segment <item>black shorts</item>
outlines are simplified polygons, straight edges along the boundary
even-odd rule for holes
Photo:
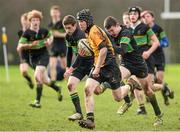
[[[93,66],[94,60],[95,59],[90,57],[90,58],[85,57],[87,58],[82,58],[82,59],[77,66],[77,67],[73,72],[71,76],[73,76],[79,79],[80,80],[81,80],[87,75],[89,75],[91,70]]]
[[[24,50],[19,54],[20,58],[20,63],[25,63],[30,64],[29,61],[30,63],[29,55],[29,51],[28,50]]]
[[[154,58],[151,54],[148,59],[145,60],[148,68],[148,73],[150,74],[154,74],[155,70],[154,67],[155,69],[155,63]]]
[[[100,70],[99,77],[95,78],[92,75],[92,73],[94,69],[93,67],[90,73],[89,78],[91,78],[99,82],[100,83],[104,82],[108,82],[111,86],[111,89],[114,90],[120,87],[121,75],[120,70],[117,64],[115,59],[112,59],[110,64],[103,66]]]
[[[89,75],[92,68],[92,64],[91,66],[89,65],[85,65],[87,66],[78,66],[73,72],[71,76],[73,76],[79,79],[80,80],[81,80],[87,75]]]
[[[165,69],[165,56],[163,51],[161,54],[153,55],[155,63],[155,67],[157,71],[164,71]]]
[[[54,42],[50,47],[49,45],[48,51],[50,56],[55,57],[61,56],[59,57],[65,57],[66,55],[66,49],[67,51],[66,46],[64,43],[60,43],[56,44],[58,43],[54,44]]]
[[[48,52],[46,48],[46,47],[43,48],[34,50],[30,50],[30,64],[33,69],[37,68],[35,67],[38,66],[43,66],[47,67],[47,66],[49,62],[49,57]]]
[[[143,78],[147,77],[148,73],[148,69],[145,61],[141,62],[143,63],[138,63],[134,64],[130,63],[124,63],[124,67],[128,69],[131,73],[131,75],[134,75],[139,78]]]

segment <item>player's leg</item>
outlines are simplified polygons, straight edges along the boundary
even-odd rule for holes
[[[57,57],[55,56],[50,56],[49,60],[50,74],[52,82],[55,82],[56,81],[57,73],[56,69],[57,63]]]
[[[129,86],[131,85],[126,85],[122,86],[114,90],[112,90],[112,94],[114,98],[115,101],[120,102],[123,98],[124,100],[124,98],[128,93],[129,92],[131,87]]]
[[[49,77],[48,76],[47,70],[45,70],[43,76],[43,84],[45,84],[50,87],[57,92],[57,96],[59,101],[62,101],[63,97],[61,90],[62,89],[59,85],[58,87],[55,82],[51,81]]]
[[[42,93],[43,83],[43,75],[46,68],[43,66],[36,66],[35,70],[34,75],[36,82],[37,85],[36,90],[36,98],[35,102],[30,104],[30,106],[37,108],[40,108],[41,106],[40,102],[41,100]]]
[[[143,115],[147,114],[145,107],[145,101],[143,88],[142,90],[136,89],[134,91],[134,94],[136,98],[138,105],[137,114]],[[135,74],[138,79],[138,80],[141,85],[141,87],[144,87],[145,84],[143,83],[146,82],[146,77],[148,76],[148,72],[147,74],[148,70],[146,64],[144,63],[145,64],[141,64],[137,69],[139,70],[132,70],[132,73]]]
[[[146,79],[147,87],[145,87],[145,92],[146,96],[148,96],[150,102],[153,108],[155,114],[157,118],[154,123],[154,126],[161,125],[163,124],[162,115],[164,114],[162,114],[159,106],[155,95],[152,89],[153,85],[154,78],[154,74],[148,74],[147,81]]]
[[[60,56],[60,60],[62,69],[65,69],[66,67],[66,57],[64,56]]]
[[[33,89],[34,85],[30,76],[28,73],[28,67],[29,67],[27,63],[23,62],[25,63],[21,63],[20,66],[20,71],[22,75],[27,81],[28,84],[31,89]]]
[[[168,97],[172,99],[174,98],[174,92],[168,87],[167,83],[164,83],[163,79],[164,81],[164,71],[162,70],[158,70],[156,73],[156,84],[155,82],[154,86],[156,89],[159,88],[159,91],[160,89],[164,100],[165,105],[169,105],[169,101]]]
[[[145,107],[144,92],[143,90],[135,89],[134,92],[135,97],[138,104],[137,114],[139,115],[143,115],[147,114],[146,108]],[[142,87],[143,88],[144,87],[148,87],[146,86],[145,85],[145,80],[146,82],[145,78],[138,78],[139,81]]]
[[[88,119],[84,120],[80,120],[79,123],[80,126],[83,127],[87,128],[92,129],[95,127],[94,118],[94,99],[93,95],[94,91],[100,84],[99,82],[91,78],[89,78],[86,80],[85,91],[85,100],[86,114],[86,118]]]
[[[80,102],[80,99],[77,91],[76,90],[77,84],[79,84],[80,80],[80,79],[74,76],[70,76],[68,80],[68,84],[67,85],[71,99],[74,106],[76,112],[74,112],[76,113],[68,117],[68,119],[73,121],[82,119],[83,118],[82,113]]]
[[[125,103],[121,106],[119,108],[117,111],[117,113],[121,115],[125,113],[128,109],[131,105],[132,107],[131,97],[130,99],[129,95],[125,96],[124,99]],[[129,70],[123,66],[120,66],[120,68],[122,80],[127,80],[130,76],[131,74]]]
[[[156,76],[155,79],[155,83],[153,85],[153,91],[156,91],[154,92],[158,91],[163,90],[164,86],[163,84],[164,72],[162,71],[157,71],[155,75]]]
[[[135,91],[133,90],[137,88],[138,89],[142,88],[141,87],[141,85],[137,79],[138,78],[134,75],[132,75],[128,78],[127,83],[126,85],[120,86],[119,88],[115,87],[119,85],[115,84],[117,85],[114,85],[114,89],[112,91],[113,96],[116,101],[118,102],[122,100],[128,93],[129,91],[133,92],[131,91]],[[113,89],[113,84],[111,84],[112,86]]]
[[[174,99],[174,92],[168,87],[167,83],[164,82],[164,78],[165,64],[165,56],[163,50],[158,55],[156,58],[156,65],[155,65],[157,70],[156,74],[156,78],[155,83],[154,85],[155,89],[161,90],[162,96],[163,94],[164,102],[167,106],[169,104],[169,100],[168,97],[172,99],[173,97]]]

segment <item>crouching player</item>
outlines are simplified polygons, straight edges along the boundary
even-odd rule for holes
[[[55,90],[58,94],[58,99],[61,100],[62,100],[61,89],[53,83],[52,83],[47,74],[46,68],[48,64],[49,57],[46,46],[50,45],[52,43],[53,39],[52,35],[51,34],[47,29],[41,28],[40,27],[40,23],[42,19],[42,13],[36,10],[32,10],[32,11],[28,13],[28,19],[30,23],[30,28],[25,31],[21,37],[18,44],[17,51],[21,52],[19,51],[25,50],[29,52],[30,59],[30,63],[34,70],[35,70],[34,75],[37,84],[36,93],[37,93],[35,102],[29,105],[36,108],[40,108],[41,107],[40,102],[42,91],[43,84],[45,84],[49,86]]]

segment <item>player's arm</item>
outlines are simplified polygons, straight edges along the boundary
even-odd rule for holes
[[[153,32],[151,28],[149,28],[147,32],[148,37],[150,40],[151,46],[147,51],[143,52],[142,56],[143,56],[144,59],[150,58],[149,57],[160,45],[159,41],[157,37],[154,32]]]
[[[78,67],[78,66],[81,62],[82,58],[83,57],[78,54],[75,59],[75,60],[72,65],[71,67],[74,69]]]
[[[163,47],[168,47],[169,43],[168,37],[167,36],[165,32],[161,29],[160,36],[160,46]]]
[[[105,62],[105,61],[107,54],[108,49],[107,48],[107,44],[105,43],[105,39],[106,39],[102,31],[100,31],[102,30],[98,28],[98,29],[93,32],[92,30],[89,35],[91,39],[92,37],[93,45],[95,45],[91,47],[97,47],[99,49],[99,53],[95,67],[95,68],[92,74],[93,74],[94,77],[98,77],[99,75],[100,69],[103,65]]]
[[[74,69],[75,68],[71,67],[71,65],[73,54],[73,50],[71,46],[69,45],[71,45],[66,39],[67,48],[66,55],[66,59],[67,65],[66,66],[66,70],[64,74],[64,77],[67,78],[70,76]]]
[[[99,43],[98,49],[99,47],[100,52],[99,50],[99,55],[97,61],[97,65],[96,63],[95,70],[96,68],[100,69],[103,64],[104,64],[107,53],[107,48],[105,43],[103,41],[100,45]]]
[[[99,49],[99,55],[97,59],[97,64],[96,62],[95,68],[92,74],[93,74],[94,77],[99,77],[100,68],[101,68],[105,61],[107,54],[107,48],[105,43],[103,42],[101,42],[98,47]]]
[[[116,53],[120,54],[122,56],[128,52],[128,45],[130,45],[130,42],[131,40],[129,36],[131,35],[127,33],[129,32],[125,33],[124,34],[121,38],[119,42],[119,44],[115,45],[114,43],[113,47]]]
[[[71,65],[73,53],[72,47],[67,47],[66,57],[67,55],[66,60],[67,64],[67,68],[69,68]]]
[[[54,39],[54,38],[51,31],[49,31],[47,37],[43,40],[41,41],[44,41],[45,45],[47,46],[51,45]]]
[[[128,45],[123,43],[123,44],[120,45],[122,46],[114,45],[113,46],[115,53],[122,55],[122,56],[127,53],[128,49]]]
[[[57,30],[52,30],[52,33],[54,37],[63,38],[67,37],[66,36],[66,33],[61,32]]]
[[[25,49],[29,49],[36,43],[29,44],[27,38],[26,38],[22,36],[19,40],[17,48],[17,52],[20,52]]]

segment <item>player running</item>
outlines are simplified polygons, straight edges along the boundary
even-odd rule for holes
[[[94,55],[94,66],[87,80],[86,79],[85,90],[85,99],[86,115],[86,119],[84,120],[80,120],[79,123],[80,126],[86,128],[91,129],[95,128],[94,115],[94,99],[93,94],[96,89],[101,83],[102,82],[108,82],[111,86],[113,96],[115,100],[119,102],[123,99],[123,97],[127,95],[129,91],[136,87],[138,85],[136,81],[131,78],[128,83],[129,84],[121,86],[120,81],[121,81],[121,77],[119,68],[116,62],[114,54],[114,50],[110,41],[105,32],[100,28],[96,25],[94,24],[93,17],[90,12],[89,9],[83,9],[77,13],[77,17],[80,28],[86,33],[88,41],[93,51]]]
[[[169,101],[168,97],[172,99],[173,97],[174,99],[174,92],[169,88],[168,88],[166,83],[164,83],[164,79],[165,61],[165,57],[164,53],[163,48],[167,47],[169,44],[168,38],[167,37],[165,33],[161,27],[154,22],[155,21],[154,14],[152,11],[146,10],[141,13],[141,16],[144,22],[149,26],[150,26],[158,38],[160,42],[160,47],[159,47],[153,52],[152,56],[154,57],[154,61],[156,70],[155,75],[155,80],[154,89],[152,90],[156,91],[161,90],[164,99],[164,103],[165,105],[169,105]]]
[[[157,120],[155,120],[154,125],[155,126],[163,124],[162,115],[164,114],[162,114],[156,99],[155,95],[153,91],[154,72],[154,59],[152,55],[152,53],[160,46],[159,41],[152,29],[142,22],[141,21],[141,9],[138,7],[130,7],[128,13],[129,11],[129,16],[131,23],[131,27],[133,30],[133,34],[142,56],[145,60],[148,67],[148,84],[146,88],[148,88],[145,90],[149,91],[145,94],[148,96],[150,102],[153,107]],[[145,110],[145,107],[141,106],[138,112],[141,112]],[[136,93],[137,99],[141,100],[142,102],[142,98],[138,98],[138,90]],[[140,93],[141,95],[141,92]]]
[[[65,36],[66,34],[64,29],[63,26],[61,18],[61,14],[60,7],[56,5],[55,5],[51,7],[50,12],[51,17],[52,21],[48,26],[53,35],[54,39],[53,42],[48,48],[49,53],[50,57],[49,64],[51,80],[55,83],[55,82],[57,79],[57,73],[56,69],[57,65],[58,57],[60,57],[60,61],[62,69],[65,69],[66,65],[66,51]]]
[[[32,90],[34,86],[34,85],[32,80],[29,74],[28,75],[28,70],[30,62],[29,59],[29,55],[28,51],[24,50],[23,50],[19,52],[18,52],[20,59],[20,71],[22,75],[27,81],[27,83]],[[24,32],[28,29],[30,25],[28,19],[27,14],[28,16],[28,13],[24,13],[21,17],[21,21],[20,19],[21,23],[22,29],[18,31],[18,33],[19,39],[21,37]]]
[[[85,53],[81,53],[86,51],[81,51],[84,49],[79,49],[78,46],[79,41],[86,39],[85,34],[79,27],[77,24],[77,21],[74,16],[70,15],[66,15],[63,20],[63,24],[67,34],[66,36],[67,46],[67,66],[65,74],[64,73],[65,78],[68,78],[68,82],[67,86],[71,97],[71,99],[74,105],[76,113],[68,117],[68,119],[73,121],[82,119],[83,117],[81,108],[80,103],[80,99],[78,94],[76,90],[77,86],[82,79],[87,75],[89,75],[90,72],[94,61],[93,54],[93,53],[87,56],[86,55]],[[77,55],[76,58],[75,62],[71,65],[73,54],[73,53]],[[89,43],[85,43],[85,45],[87,44]],[[91,50],[90,53],[92,52]]]
[[[21,37],[18,44],[17,49],[20,53],[23,49],[24,50],[29,52],[30,59],[30,63],[31,67],[35,70],[34,75],[37,84],[36,93],[36,100],[31,104],[29,105],[35,108],[39,108],[41,107],[40,100],[41,100],[43,84],[45,84],[49,86],[55,90],[58,94],[58,100],[60,100],[61,102],[62,98],[61,89],[53,83],[50,80],[47,74],[46,68],[48,64],[49,60],[49,57],[46,46],[50,45],[51,44],[53,40],[53,36],[51,34],[48,30],[44,28],[40,28],[40,24],[42,19],[42,14],[41,12],[36,10],[32,10],[32,11],[28,13],[28,19],[30,23],[30,28],[25,31]]]

